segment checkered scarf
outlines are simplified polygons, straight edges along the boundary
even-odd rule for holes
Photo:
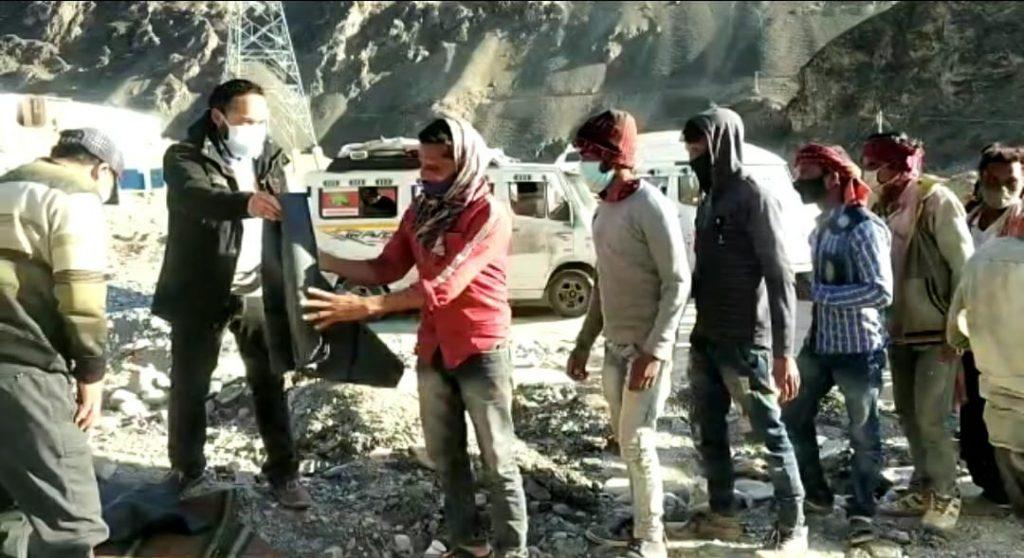
[[[452,149],[456,167],[456,173],[453,183],[442,196],[432,196],[422,193],[414,200],[412,209],[415,217],[414,226],[416,237],[423,246],[440,256],[444,255],[443,233],[451,227],[465,209],[471,204],[486,195],[489,191],[485,173],[492,156],[492,152],[482,137],[469,122],[455,117],[443,118],[451,129],[453,142]]]

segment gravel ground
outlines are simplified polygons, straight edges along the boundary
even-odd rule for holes
[[[294,426],[302,455],[302,471],[317,503],[311,511],[297,514],[274,505],[258,476],[263,454],[237,350],[228,335],[207,406],[211,418],[207,455],[220,483],[244,487],[247,520],[286,557],[341,557],[436,556],[444,538],[440,493],[424,451],[419,426],[414,374],[406,374],[398,389],[384,390],[324,384],[301,377],[289,377]],[[580,321],[556,319],[543,311],[517,311],[513,334],[517,385],[514,410],[530,514],[529,542],[534,556],[568,557],[605,555],[583,538],[586,528],[628,513],[628,484],[622,462],[609,451],[607,413],[596,374],[583,384],[570,383],[561,371]],[[166,396],[169,362],[168,326],[147,311],[163,248],[165,209],[160,193],[128,196],[109,214],[112,249],[110,308],[113,353],[106,414],[91,438],[102,476],[154,481],[166,472]],[[887,537],[902,542],[851,556],[988,557],[1024,556],[1021,524],[1012,518],[990,516],[971,499],[954,534],[944,539],[919,531],[916,520],[883,520]],[[684,389],[691,310],[687,314],[676,351],[675,392],[659,425],[658,444],[667,490],[666,517],[675,527],[707,500],[692,439]],[[743,479],[738,496],[752,505],[741,514],[748,531],[742,544],[671,541],[671,556],[753,556],[759,540],[770,531],[772,516],[763,460],[743,418],[732,415],[734,452]],[[831,397],[824,405],[819,427],[826,468],[839,492],[845,485],[849,454],[841,399]],[[889,400],[882,403],[888,479],[905,483],[910,459]],[[843,556],[844,521],[839,512],[811,519],[812,556]],[[372,325],[407,362],[411,362],[416,319],[402,316]],[[488,495],[482,490],[475,496],[485,515],[489,513]],[[590,367],[596,372],[603,355],[596,349]],[[972,497],[978,490],[964,477],[964,492]]]

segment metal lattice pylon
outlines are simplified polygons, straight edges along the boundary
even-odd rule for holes
[[[229,12],[229,26],[226,62],[223,79],[242,78],[251,79],[263,86],[272,104],[276,104],[278,109],[272,124],[277,130],[276,135],[286,135],[292,146],[298,148],[308,148],[317,144],[308,101],[302,83],[282,3],[278,1],[240,1],[227,3]]]

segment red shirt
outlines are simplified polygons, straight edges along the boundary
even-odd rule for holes
[[[417,356],[428,363],[439,348],[446,368],[453,369],[475,354],[492,350],[508,338],[511,321],[507,279],[508,257],[511,238],[511,218],[490,194],[473,202],[463,211],[450,229],[443,233],[445,253],[441,257],[426,248],[415,237],[413,211],[407,210],[396,233],[385,246],[380,256],[370,262],[380,283],[385,284],[399,281],[415,264],[419,277],[413,288],[420,289],[426,299],[418,333]]]

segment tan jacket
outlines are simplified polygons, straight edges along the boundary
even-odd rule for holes
[[[963,266],[973,252],[973,241],[966,223],[966,213],[962,204],[952,191],[932,177],[924,175],[913,185],[920,189],[918,206],[903,265],[899,267],[894,261],[894,268],[902,267],[903,273],[894,286],[894,302],[889,315],[889,325],[892,342],[898,344],[940,343],[944,341],[949,306],[961,276]]]
[[[955,347],[972,350],[979,370],[981,395],[986,399],[985,420],[992,444],[1018,452],[1024,451],[1024,311],[1024,239],[1010,237],[993,240],[981,248],[966,265],[961,283],[953,300],[947,328],[948,342]]]
[[[57,372],[71,372],[81,380],[90,382],[101,378],[105,370],[106,320],[106,234],[101,198],[92,182],[48,159],[41,159],[11,171],[0,179],[0,362],[11,362]]]

